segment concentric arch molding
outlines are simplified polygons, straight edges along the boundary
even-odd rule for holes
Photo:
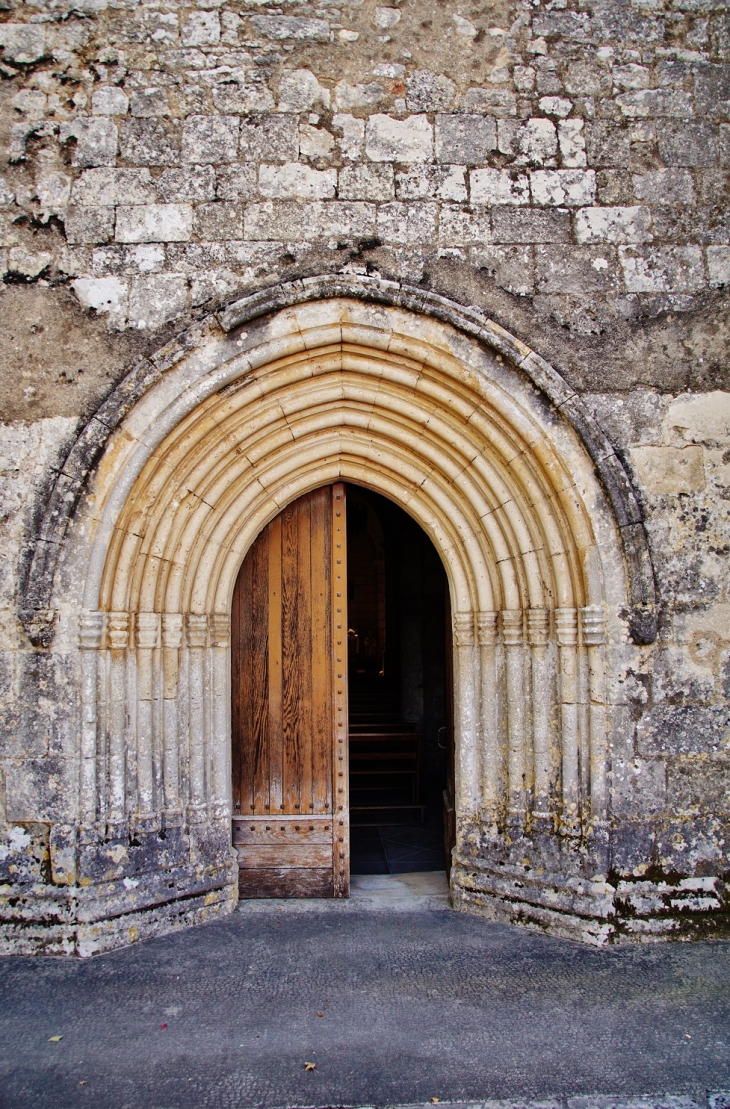
[[[180,358],[217,332],[231,332],[253,320],[304,303],[335,298],[350,298],[411,311],[441,321],[478,341],[522,372],[575,431],[586,449],[613,512],[625,562],[630,610],[628,615],[631,638],[637,644],[653,643],[657,630],[655,579],[639,499],[625,466],[577,393],[549,363],[478,309],[402,282],[372,276],[327,274],[279,284],[240,299],[201,320],[151,356],[135,365],[84,426],[71,448],[39,515],[41,522],[30,545],[19,597],[19,614],[28,637],[35,646],[49,647],[53,639],[55,616],[52,606],[54,580],[69,521],[73,516],[84,485],[115,429],[138,401]]]

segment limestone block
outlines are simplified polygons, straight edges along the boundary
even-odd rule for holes
[[[191,284],[191,303],[193,307],[204,304],[213,298],[220,299],[229,297],[239,286],[241,282],[239,276],[229,269],[224,268],[215,270],[199,272],[193,276]]]
[[[663,421],[663,430],[668,437],[679,437],[686,442],[714,444],[723,447],[730,443],[730,392],[715,390],[701,394],[683,394],[675,398],[670,404]]]
[[[124,243],[185,241],[190,238],[192,231],[192,206],[188,204],[119,205],[117,209],[116,230],[116,241]]]
[[[109,168],[89,169],[81,173],[73,185],[71,196],[72,203],[76,205],[105,206],[113,206],[119,204],[142,204],[154,202],[156,198],[155,184],[148,169]]]
[[[347,113],[359,109],[368,109],[380,102],[384,94],[383,86],[377,82],[351,84],[345,80],[341,80],[336,85],[334,90],[333,105],[336,111]]]
[[[669,809],[676,813],[692,811],[701,811],[715,813],[727,812],[730,807],[730,761],[720,756],[709,759],[693,758],[671,759],[667,771],[667,801]]]
[[[448,111],[453,105],[456,88],[454,82],[443,74],[437,75],[428,70],[416,70],[408,78],[406,82],[406,101],[409,112],[441,112]]]
[[[707,247],[707,263],[709,284],[714,287],[730,285],[730,246],[724,245]]]
[[[698,492],[706,487],[703,463],[703,449],[699,446],[691,446],[683,448],[664,446],[644,446],[631,449],[631,458],[641,486],[649,493],[670,494]]]
[[[529,66],[515,66],[513,70],[513,81],[515,86],[519,92],[528,93],[532,91],[535,87],[535,69]]]
[[[544,210],[514,208],[500,206],[494,208],[492,213],[493,235],[494,241],[498,243],[552,243],[569,242],[571,237],[570,212],[564,209]]]
[[[337,140],[342,158],[346,160],[359,160],[362,156],[365,131],[365,125],[364,121],[348,114],[339,113],[333,116],[332,124],[335,133],[342,136]]]
[[[130,289],[128,318],[130,326],[140,329],[154,329],[184,313],[188,305],[188,279],[182,275],[166,273],[133,278]]]
[[[392,166],[387,164],[367,164],[346,166],[339,171],[338,195],[341,199],[352,200],[387,201],[393,199],[394,193],[394,178]]]
[[[293,115],[281,114],[253,114],[242,121],[240,135],[240,155],[243,160],[251,162],[278,163],[296,162],[299,156],[299,134],[298,121]]]
[[[687,93],[676,89],[643,89],[620,94],[615,99],[617,104],[624,116],[629,119],[662,117],[663,116],[684,118],[692,116],[693,108],[691,96]]]
[[[637,726],[637,741],[639,754],[654,756],[661,754],[679,755],[726,752],[730,746],[730,708],[726,705],[712,705],[690,704],[680,705],[660,704],[643,715]]]
[[[585,167],[587,163],[586,158],[584,128],[584,121],[576,119],[561,120],[558,126],[558,136],[562,165],[566,168],[578,168]]]
[[[718,165],[719,153],[717,128],[704,121],[662,121],[657,124],[657,137],[659,153],[666,166],[708,167]]]
[[[628,292],[690,293],[699,291],[705,287],[705,275],[701,248],[692,246],[644,247],[623,246],[618,249],[626,287]]]
[[[122,123],[120,139],[120,151],[123,158],[134,165],[162,166],[179,164],[180,158],[180,148],[179,125],[168,120],[131,118]],[[202,159],[190,158],[191,163]]]
[[[557,11],[545,12],[539,11],[534,14],[532,29],[535,37],[563,38],[567,41],[582,42],[591,42],[591,24],[590,17],[584,13]]]
[[[274,98],[271,92],[265,85],[250,83],[243,81],[226,80],[219,83],[213,88],[213,101],[217,110],[222,113],[235,113],[266,112],[274,109]]]
[[[530,173],[530,186],[533,202],[540,205],[561,207],[591,205],[595,199],[595,170],[576,170],[564,169],[562,170],[540,170]]]
[[[255,241],[302,241],[307,239],[311,233],[310,229],[306,224],[306,206],[296,201],[270,201],[263,203],[248,204],[244,213],[244,230],[245,238]]]
[[[73,165],[79,167],[88,167],[112,165],[116,159],[118,143],[118,129],[110,117],[93,117],[89,118],[77,118],[70,122],[61,124],[60,133],[60,142],[76,141],[72,159]]]
[[[243,238],[243,215],[241,205],[233,201],[218,200],[211,203],[201,204],[196,207],[194,217],[194,232],[197,238],[204,240],[223,241]]]
[[[503,120],[498,123],[498,151],[516,157],[521,163],[528,162],[535,165],[544,165],[556,157],[558,149],[557,132],[554,123],[549,119],[538,118],[529,120],[522,124],[515,120]]]
[[[582,96],[604,96],[610,93],[613,83],[612,74],[606,63],[594,58],[595,59],[572,62],[567,66],[564,79],[565,90],[571,95]]]
[[[66,234],[66,238],[69,243],[105,243],[114,238],[114,232],[115,212],[113,207],[81,206],[71,205],[66,210],[64,216],[64,226]]]
[[[304,228],[307,237],[318,239],[372,238],[375,234],[376,210],[373,204],[351,201],[318,201],[303,206],[306,210]]]
[[[259,171],[259,189],[262,196],[273,199],[288,199],[292,198],[313,199],[327,199],[335,196],[337,181],[337,171],[333,169],[318,171],[304,164],[294,162],[281,166],[261,165]]]
[[[302,157],[314,160],[328,160],[334,149],[335,143],[334,138],[330,132],[323,127],[302,123],[299,128],[299,149]]]
[[[150,117],[167,116],[169,112],[168,95],[164,88],[149,87],[133,92],[130,99],[130,109],[133,116],[145,118]]]
[[[615,289],[620,280],[614,249],[603,247],[567,247],[538,245],[535,250],[537,291],[545,293],[573,293],[608,292]]]
[[[257,174],[256,165],[235,163],[230,165],[218,167],[215,174],[216,182],[216,195],[222,199],[249,199],[255,196],[257,189]]]
[[[39,277],[51,264],[53,257],[49,251],[32,251],[23,246],[13,246],[8,252],[8,258],[7,267],[9,272],[31,279]]]
[[[709,116],[714,119],[726,120],[730,119],[730,68],[726,65],[710,65],[704,64],[697,67],[694,78],[696,104],[698,113]]]
[[[613,121],[588,121],[585,126],[586,150],[588,165],[598,168],[607,167],[625,167],[629,164],[630,154],[630,141],[628,133],[625,129],[618,127]]]
[[[401,18],[401,13],[397,8],[380,6],[375,9],[374,18],[374,22],[377,27],[383,30],[387,30],[393,27],[399,23]]]
[[[295,40],[326,42],[330,40],[330,28],[326,20],[293,16],[253,15],[250,20],[258,34],[276,41]]]
[[[183,23],[181,30],[181,37],[183,45],[188,47],[205,46],[211,46],[219,43],[221,31],[219,14],[215,11],[194,11],[187,16]]]
[[[614,66],[612,70],[613,81],[620,89],[629,90],[644,89],[649,87],[651,79],[651,70],[647,67],[633,62],[622,65]]]
[[[216,193],[216,173],[211,165],[191,165],[180,168],[170,168],[163,171],[157,179],[157,199],[164,203],[187,201],[201,201],[212,200]]]
[[[43,27],[35,24],[9,23],[0,24],[0,46],[3,50],[2,56],[4,61],[21,65],[31,65],[41,59],[46,54],[46,35]]]
[[[634,193],[638,199],[650,204],[663,205],[682,204],[695,204],[695,196],[692,175],[688,170],[680,169],[666,169],[633,176]]]
[[[67,174],[59,172],[41,173],[36,180],[35,189],[36,196],[44,213],[51,213],[58,212],[65,205],[69,203],[71,191],[71,179]]]
[[[238,143],[239,121],[237,116],[222,115],[212,116],[199,115],[188,117],[184,124],[182,138],[182,161],[193,164],[230,162],[235,161],[238,151]]]
[[[109,276],[97,278],[78,278],[72,282],[72,287],[80,303],[84,307],[109,316],[109,321],[112,326],[122,328],[126,320],[128,291],[127,283],[117,277]]]
[[[474,203],[480,203],[492,205],[529,205],[529,178],[523,174],[518,174],[514,171],[493,169],[480,169],[470,171],[470,182],[471,198]]]
[[[540,98],[538,105],[539,109],[547,115],[556,117],[561,120],[565,120],[573,110],[573,102],[561,96],[545,96]]]
[[[398,199],[404,200],[425,199],[438,199],[458,202],[467,200],[467,193],[465,180],[466,170],[464,166],[450,165],[423,165],[413,167],[407,171],[396,174],[396,192]]]
[[[413,202],[405,203],[397,201],[381,206],[378,211],[378,235],[387,242],[428,244],[435,242],[436,232],[437,204],[425,202]]]
[[[652,240],[651,225],[651,213],[649,208],[641,206],[631,207],[595,207],[583,208],[576,213],[575,222],[576,239],[580,243],[602,242],[621,243],[640,243]]]
[[[477,165],[486,161],[488,153],[496,148],[496,124],[494,120],[485,116],[470,114],[447,115],[438,114],[435,123],[435,152],[437,161],[443,163]]]
[[[320,84],[316,77],[310,70],[304,68],[293,70],[284,70],[279,81],[278,98],[278,111],[283,112],[295,112],[310,111],[318,105],[328,109],[330,102],[330,93],[328,89]]]
[[[367,119],[365,134],[365,148],[367,157],[374,162],[389,162],[419,163],[433,161],[433,128],[425,115],[415,115],[401,121],[385,115],[376,114]]]
[[[497,118],[507,118],[517,116],[517,98],[511,90],[501,89],[470,88],[464,96],[463,105],[464,109],[469,112],[481,112]]]
[[[94,91],[92,95],[92,111],[94,115],[122,116],[126,115],[129,108],[129,99],[123,90],[115,86],[102,86]]]
[[[480,245],[491,242],[491,229],[490,212],[488,208],[477,208],[466,209],[460,206],[444,205],[440,208],[439,229],[439,241],[444,246]]]
[[[159,272],[164,268],[166,257],[164,247],[160,244],[144,244],[126,245],[112,244],[108,246],[99,247],[92,252],[92,269],[95,275],[115,274],[120,275],[131,275],[141,273]]]
[[[518,295],[531,295],[535,290],[534,246],[503,246],[491,245],[483,248],[473,247],[470,252],[470,259],[473,264],[489,274],[498,286]]]

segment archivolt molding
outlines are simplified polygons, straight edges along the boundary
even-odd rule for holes
[[[634,640],[649,643],[655,635],[653,574],[638,502],[622,463],[574,393],[550,365],[479,312],[403,283],[338,274],[281,285],[244,299],[201,323],[133,370],[87,424],[65,462],[48,503],[23,588],[20,612],[31,639],[44,646],[51,641],[53,583],[68,524],[90,472],[97,468],[97,495],[106,490],[85,605],[94,611],[92,579],[115,606],[123,591],[125,609],[224,613],[240,559],[259,528],[289,500],[314,485],[339,477],[369,483],[404,504],[427,530],[444,557],[457,603],[472,611],[591,607],[603,595],[596,576],[599,562],[587,504],[596,500],[595,472],[610,504],[623,551]],[[130,488],[139,479],[145,484],[144,539],[121,538],[119,523]],[[516,379],[510,364],[550,402],[515,405],[511,391]],[[458,335],[473,337],[502,363],[478,366],[474,345]],[[135,569],[105,576],[99,561],[108,544],[113,565]],[[366,321],[354,300],[374,303]],[[573,427],[592,462],[566,432]],[[555,442],[562,440],[561,450],[547,444],[546,423]],[[216,428],[209,440],[198,435],[203,426]],[[150,458],[167,434],[171,437],[158,457]],[[230,452],[243,463],[231,475]]]
[[[606,758],[605,620],[626,604],[625,575],[615,524],[589,458],[574,432],[514,368],[453,329],[400,308],[366,305],[341,297],[298,305],[191,345],[129,412],[98,463],[90,495],[77,511],[66,571],[78,584],[83,679],[80,796],[85,822],[223,826],[230,815],[229,614],[235,579],[246,552],[262,527],[289,503],[315,486],[343,479],[370,486],[401,504],[430,535],[446,566],[454,615],[454,681],[457,805],[462,827],[475,818],[519,836],[535,826],[574,835],[607,821]]]

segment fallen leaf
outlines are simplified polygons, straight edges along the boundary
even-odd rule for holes
[[[438,1104],[440,1100],[438,1097],[431,1097],[430,1099],[431,1103],[436,1104]]]
[[[83,1086],[87,1084],[87,1080],[82,1080],[78,1082],[80,1086]]]
[[[305,1061],[304,1066],[305,1071],[312,1071],[316,1069],[316,1063],[312,1062]]]
[[[61,1041],[63,1037],[62,1035],[55,1035],[50,1037],[48,1042],[50,1042],[57,1043]]]
[[[318,1011],[316,1015],[321,1018],[322,1017],[324,1016],[324,1012]]]
[[[160,1025],[160,1029],[165,1029],[168,1027],[167,1023],[163,1023]]]

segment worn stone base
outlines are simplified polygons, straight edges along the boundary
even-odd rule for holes
[[[140,940],[154,938],[228,914],[236,908],[238,901],[237,887],[234,883],[198,895],[186,897],[107,919],[90,922],[46,923],[39,921],[14,921],[0,924],[0,954],[31,955],[62,955],[87,957],[127,946]]]
[[[726,884],[716,877],[685,877],[673,881],[631,880],[605,881],[601,875],[592,880],[552,874],[538,875],[501,865],[498,872],[483,862],[459,860],[451,871],[451,901],[455,909],[492,920],[519,925],[548,934],[597,946],[627,942],[649,942],[670,939],[683,940],[730,935],[730,914]]]

